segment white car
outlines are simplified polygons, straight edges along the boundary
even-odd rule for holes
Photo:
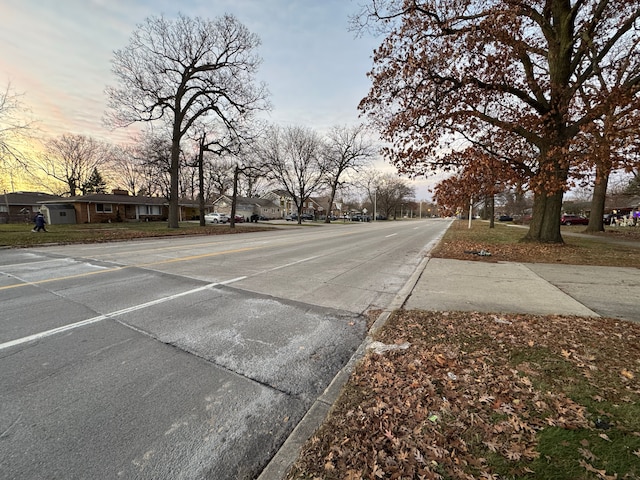
[[[205,215],[205,223],[212,223],[216,224],[221,223],[226,223],[229,219],[227,215],[221,213],[215,212],[213,213],[209,213]]]

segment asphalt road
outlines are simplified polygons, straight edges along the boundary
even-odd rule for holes
[[[387,307],[416,268],[432,242],[449,224],[444,220],[367,223],[363,224],[292,227],[276,231],[205,237],[179,237],[129,242],[0,250],[0,479],[249,479],[257,476],[306,412],[366,337],[365,311]]]

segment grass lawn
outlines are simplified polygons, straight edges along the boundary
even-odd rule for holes
[[[396,311],[374,338],[382,343],[409,347],[380,353],[369,352],[355,369],[325,423],[305,445],[286,479],[640,479],[640,324],[611,319],[550,316],[484,314],[473,312]],[[638,266],[639,249],[566,235],[564,246],[544,246],[519,243],[526,230],[499,224],[491,231],[487,225],[477,221],[469,231],[465,222],[455,222],[436,249],[433,256],[483,261],[500,260]],[[464,252],[485,249],[493,254],[489,258]],[[582,227],[569,227],[578,234]]]
[[[202,228],[198,223],[190,222],[182,222],[179,229],[169,229],[166,222],[125,222],[121,223],[82,224],[66,225],[46,225],[47,233],[31,233],[32,224],[0,224],[0,246],[11,247],[25,247],[52,243],[63,244],[86,243],[94,243],[155,237],[186,235],[213,235],[239,233],[250,231],[260,231],[272,228],[267,224],[244,223],[238,224],[232,229],[228,224],[218,225],[208,224]]]
[[[474,221],[470,230],[467,221],[455,221],[440,243],[432,252],[432,256],[437,257],[484,261],[511,261],[529,263],[560,263],[578,265],[591,265],[633,267],[640,267],[640,249],[629,245],[633,243],[640,247],[640,227],[608,227],[606,232],[595,235],[583,235],[585,226],[568,226],[560,227],[565,244],[533,244],[520,241],[527,233],[526,228],[496,222],[495,228],[490,229],[487,222]],[[482,250],[492,253],[489,258],[468,253]]]

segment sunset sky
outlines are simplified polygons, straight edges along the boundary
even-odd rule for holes
[[[273,109],[266,119],[282,125],[302,125],[324,132],[332,126],[358,123],[357,104],[367,93],[371,83],[365,75],[372,68],[372,51],[383,39],[365,35],[359,38],[348,30],[349,16],[357,12],[363,0],[184,0],[180,2],[165,0],[3,0],[0,4],[0,86],[10,82],[13,90],[24,95],[21,101],[30,109],[43,135],[57,136],[64,133],[82,134],[119,143],[129,138],[125,131],[110,132],[102,124],[106,104],[105,87],[116,83],[110,67],[114,51],[126,47],[131,34],[144,19],[153,15],[175,16],[179,12],[193,17],[214,18],[229,12],[262,39],[259,53],[263,59],[258,77],[267,83]]]

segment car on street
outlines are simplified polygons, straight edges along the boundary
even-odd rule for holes
[[[498,219],[498,220],[502,222],[506,222],[513,221],[513,217],[509,215],[500,215]]]
[[[585,217],[577,215],[570,214],[562,215],[560,221],[561,225],[568,225],[566,226],[575,225],[588,225],[589,219]]]
[[[271,219],[259,214],[252,214],[250,218],[250,222],[254,222],[256,223],[259,221],[267,221]]]
[[[245,218],[244,217],[239,215],[235,215],[234,218],[234,223],[243,223],[245,222]]]
[[[212,212],[214,213],[209,213],[205,215],[205,223],[212,223],[216,224],[221,223],[226,223],[229,219],[227,215],[217,212]]]

